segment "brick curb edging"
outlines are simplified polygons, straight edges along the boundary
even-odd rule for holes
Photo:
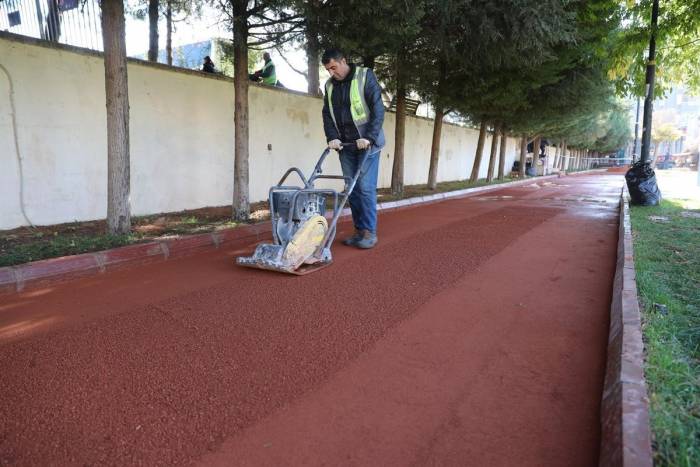
[[[623,186],[620,199],[620,213],[616,271],[613,286],[613,295],[610,312],[610,326],[608,343],[606,372],[601,403],[601,441],[599,463],[600,467],[637,466],[653,466],[649,420],[648,399],[644,374],[644,347],[642,338],[641,319],[637,295],[632,236],[627,187]]]
[[[242,240],[257,241],[270,238],[270,220],[261,223],[225,229],[209,233],[192,235],[131,245],[107,250],[36,261],[14,266],[0,267],[0,295],[21,292],[28,289],[76,278],[94,275],[129,266],[159,262],[188,255],[206,249],[219,247],[224,244]],[[557,178],[557,175],[547,175],[498,184],[465,189],[431,195],[386,202],[378,204],[378,212],[406,208],[414,205],[438,202],[443,200],[470,196],[478,193],[527,184],[537,183],[537,181]],[[595,170],[572,173],[567,176],[593,172]],[[347,207],[341,214],[345,217],[351,213]]]

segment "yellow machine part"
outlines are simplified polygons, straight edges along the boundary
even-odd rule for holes
[[[318,215],[310,218],[299,228],[287,245],[282,257],[282,260],[286,268],[296,269],[312,256],[321,243],[328,228],[328,223],[324,216]]]

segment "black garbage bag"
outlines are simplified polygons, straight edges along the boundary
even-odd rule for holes
[[[631,200],[631,204],[635,205],[648,206],[658,205],[661,200],[661,194],[656,181],[655,172],[648,161],[636,161],[626,173],[625,177]]]

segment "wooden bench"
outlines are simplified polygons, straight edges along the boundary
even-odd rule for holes
[[[413,99],[406,98],[406,102],[405,111],[406,115],[416,115],[418,108],[422,101]],[[396,112],[396,96],[394,96],[391,101],[389,107],[390,111]]]

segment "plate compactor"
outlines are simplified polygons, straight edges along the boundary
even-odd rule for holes
[[[252,256],[236,258],[238,265],[299,275],[308,274],[331,264],[332,258],[330,248],[336,233],[336,225],[343,209],[358,179],[369,153],[369,149],[361,154],[361,162],[356,173],[352,177],[340,175],[323,175],[322,166],[331,149],[327,148],[320,157],[311,175],[307,180],[301,170],[295,167],[289,168],[278,183],[269,189],[269,202],[274,244],[258,244]],[[343,180],[345,189],[341,192],[327,188],[315,188],[315,182],[320,179]],[[291,173],[296,173],[304,186],[291,186],[283,184]],[[329,223],[326,217],[327,200],[333,198],[333,214]],[[346,143],[342,146],[354,145]]]

